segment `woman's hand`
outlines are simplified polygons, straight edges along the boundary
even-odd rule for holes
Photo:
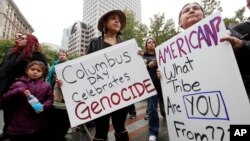
[[[158,79],[160,79],[161,76],[160,71],[158,68],[156,74]]]
[[[138,47],[138,49],[137,54],[141,56],[145,55],[144,54],[142,50],[140,50],[142,49]]]
[[[61,80],[57,78],[56,79],[56,85],[58,85],[58,87],[61,87],[63,84],[62,80]]]
[[[148,67],[151,68],[158,66],[157,65],[157,61],[155,60],[153,60],[149,62]]]
[[[243,45],[243,41],[235,37],[229,36],[225,36],[227,37],[223,37],[219,40],[222,42],[226,41],[230,42],[232,46],[234,51],[236,51],[242,47]]]

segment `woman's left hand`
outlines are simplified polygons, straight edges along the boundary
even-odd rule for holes
[[[222,42],[226,41],[230,42],[232,46],[234,51],[238,50],[239,49],[243,46],[243,41],[235,37],[229,36],[225,36],[227,37],[223,37],[219,40]]]
[[[142,50],[140,50],[142,49],[138,47],[138,49],[137,54],[141,56],[145,55],[144,54]]]

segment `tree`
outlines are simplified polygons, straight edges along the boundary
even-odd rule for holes
[[[123,39],[126,40],[132,39],[135,38],[137,42],[139,47],[143,47],[143,38],[147,36],[147,26],[144,24],[139,23],[135,18],[135,14],[132,11],[126,10],[124,12],[126,16],[127,21],[126,24],[125,28],[122,31]]]
[[[47,45],[44,45],[42,46],[44,49],[47,60],[50,65],[53,64],[54,61],[58,59],[58,52],[51,49],[51,47]]]
[[[220,8],[220,1],[214,0],[201,0],[201,5],[203,8],[205,16],[208,16],[214,13],[215,10],[218,11],[222,12],[223,11],[221,6]]]
[[[227,16],[224,20],[225,25],[229,27],[241,22],[245,21],[245,20],[248,18],[244,17],[245,9],[245,7],[243,7],[239,9],[235,12],[235,16],[230,18],[227,18]]]
[[[178,32],[175,28],[175,23],[173,19],[169,19],[165,21],[165,17],[164,13],[161,14],[157,13],[159,14],[155,14],[153,18],[150,18],[150,23],[149,35],[155,38],[158,45],[164,42],[172,37],[178,33],[179,31]]]
[[[5,55],[10,48],[13,47],[14,43],[14,41],[12,40],[0,40],[0,63],[1,63]]]

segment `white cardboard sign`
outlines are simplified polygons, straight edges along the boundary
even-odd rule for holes
[[[58,65],[56,67],[56,73],[58,78],[63,81],[62,90],[66,105],[70,121],[72,127],[79,125],[127,106],[147,98],[156,94],[156,92],[143,60],[141,56],[137,54],[138,48],[136,41],[134,39],[116,45],[87,55]]]
[[[208,141],[229,141],[229,129],[231,124],[250,124],[250,109],[249,102],[243,83],[231,45],[227,42],[221,42],[219,38],[226,36],[226,30],[222,18],[219,13],[217,13],[208,17],[186,30],[162,44],[156,48],[157,60],[161,75],[161,81],[166,112],[168,129],[171,141],[183,141],[187,140]]]

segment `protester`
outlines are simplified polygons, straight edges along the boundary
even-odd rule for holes
[[[154,38],[150,37],[146,40],[145,45],[145,50],[146,50],[143,57],[144,57],[144,61],[147,67],[149,73],[157,92],[157,95],[148,98],[148,111],[149,129],[149,141],[156,141],[157,135],[158,137],[159,127],[159,118],[157,109],[158,107],[158,100],[159,100],[161,112],[162,112],[163,117],[165,117],[165,113],[164,108],[162,93],[160,81],[157,77],[157,68],[158,68],[156,60],[156,56],[155,52],[156,42]]]
[[[53,91],[54,98],[54,102],[53,107],[49,112],[49,127],[51,135],[51,139],[54,140],[59,140],[61,141],[66,140],[65,137],[69,128],[70,128],[70,123],[63,97],[61,89],[56,83],[56,79],[57,79],[55,71],[55,66],[62,63],[67,61],[68,60],[67,56],[68,58],[67,52],[63,50],[60,50],[59,53],[59,60],[56,60],[53,65],[52,65],[48,74],[47,81],[51,86]]]
[[[131,104],[133,105],[128,106],[128,112],[130,116],[128,117],[131,119],[135,119],[136,117],[136,111],[135,104]]]
[[[242,42],[242,46],[237,50],[235,50],[235,55],[243,81],[248,95],[248,98],[250,98],[250,67],[249,63],[250,57],[250,16],[247,20],[241,23],[237,24],[231,28],[240,34],[240,38]],[[250,10],[250,0],[247,0],[247,6]]]
[[[102,36],[95,38],[91,41],[87,51],[87,54],[109,47],[110,47],[119,43],[123,41],[119,35],[122,33],[120,31],[125,27],[126,23],[126,17],[124,13],[122,11],[118,10],[113,10],[108,12],[101,17],[98,22],[98,29],[102,34]],[[128,108],[126,107],[96,119],[95,122],[96,128],[96,132],[93,141],[105,141],[108,139],[109,123],[110,118],[112,118],[112,121],[115,132],[115,135],[116,141],[128,141],[129,139],[128,132],[126,128],[125,127],[125,122],[128,112]]]
[[[53,99],[52,91],[50,86],[44,81],[44,76],[46,73],[46,65],[39,61],[31,61],[27,66],[26,71],[26,75],[16,79],[15,83],[9,88],[8,92],[3,95],[3,101],[4,105],[8,107],[10,105],[12,108],[12,116],[10,117],[10,121],[6,132],[12,141],[43,141],[48,140],[48,132],[47,134],[48,121],[46,117],[45,111],[52,107]],[[36,97],[42,105],[41,111],[36,112],[30,104],[26,98],[31,94]]]
[[[45,64],[47,65],[47,60],[40,45],[39,44],[38,40],[34,35],[28,34],[17,34],[16,39],[14,47],[9,50],[6,54],[0,66],[0,92],[1,96],[4,94],[13,83],[16,77],[17,78],[25,75],[25,69],[27,64],[31,61],[36,60],[41,61]],[[3,104],[4,121],[4,125],[3,132],[0,136],[0,140],[3,140],[7,138],[6,133],[5,135],[11,116],[11,107],[5,107]],[[45,77],[47,73],[47,69],[44,75]]]

